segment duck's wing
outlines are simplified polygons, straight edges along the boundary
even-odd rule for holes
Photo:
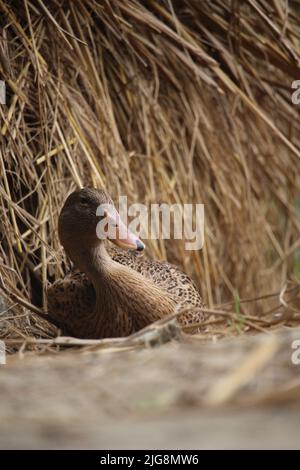
[[[189,327],[191,333],[196,333],[201,331],[201,323],[203,323],[205,316],[202,310],[205,306],[198,290],[193,280],[186,274],[177,267],[167,262],[161,262],[156,260],[141,258],[136,258],[134,262],[134,268],[144,276],[152,279],[155,284],[166,291],[174,301],[177,307],[178,311],[183,310],[187,311],[177,317],[179,322],[182,326]],[[193,330],[192,325],[198,325]]]
[[[113,247],[108,250],[110,255],[115,261],[128,266],[137,271],[144,276],[150,279],[159,287],[167,292],[174,301],[178,310],[190,310],[183,314],[178,316],[179,323],[183,326],[191,327],[189,331],[195,333],[201,331],[201,327],[197,326],[194,330],[190,325],[201,325],[206,317],[201,309],[205,307],[200,294],[193,280],[176,266],[170,263],[163,261],[159,261],[145,257],[137,252],[126,251],[117,249]]]
[[[178,303],[202,307],[204,306],[199,292],[193,280],[186,274],[177,267],[167,262],[162,262],[149,259],[144,259],[138,260],[137,258],[134,268],[144,276],[152,279],[155,284],[167,291],[174,300]]]
[[[66,275],[64,279],[60,279],[53,283],[47,290],[47,297],[49,321],[51,321],[61,328],[64,333],[68,333],[66,325],[70,325],[70,320],[75,321],[87,316],[93,312],[95,306],[96,298],[95,292],[92,284],[84,273],[77,271]]]

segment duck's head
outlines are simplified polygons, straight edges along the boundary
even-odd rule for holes
[[[60,240],[67,252],[74,248],[95,247],[107,239],[124,249],[132,249],[142,251],[145,247],[139,238],[128,229],[121,220],[110,196],[103,190],[92,188],[85,188],[75,191],[69,195],[64,204],[59,217],[58,228]]]

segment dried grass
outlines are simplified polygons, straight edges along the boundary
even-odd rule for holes
[[[78,186],[89,184],[106,187],[113,197],[126,193],[130,202],[204,202],[206,212],[206,237],[204,251],[187,253],[181,241],[150,240],[147,244],[149,253],[158,258],[166,258],[182,266],[197,282],[209,307],[207,334],[220,336],[241,334],[248,330],[262,331],[279,324],[293,325],[299,323],[300,229],[299,209],[300,185],[299,109],[291,103],[291,82],[300,77],[300,33],[299,6],[294,2],[248,0],[244,2],[187,0],[177,1],[56,1],[28,0],[12,2],[0,0],[0,78],[7,82],[8,104],[0,106],[1,230],[0,265],[2,286],[7,294],[7,308],[2,309],[0,337],[24,347],[31,338],[42,338],[50,343],[57,331],[29,310],[46,311],[45,286],[64,274],[67,265],[56,234],[57,216],[66,195]]]

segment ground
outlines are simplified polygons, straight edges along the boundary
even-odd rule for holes
[[[256,334],[214,342],[195,337],[184,336],[151,348],[148,339],[144,345],[141,340],[138,346],[112,345],[108,347],[95,346],[77,349],[72,348],[58,353],[30,354],[10,356],[7,365],[0,367],[0,419],[1,423],[0,448],[124,448],[295,448],[299,447],[298,428],[300,414],[299,399],[299,365],[293,365],[291,360],[293,340],[300,339],[300,329],[282,328],[269,334]]]

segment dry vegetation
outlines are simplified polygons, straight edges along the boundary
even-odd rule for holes
[[[107,188],[114,198],[125,193],[131,202],[201,202],[205,203],[206,227],[205,249],[200,252],[185,252],[183,243],[176,241],[147,241],[148,252],[158,258],[166,258],[182,266],[198,283],[212,315],[208,322],[209,332],[216,334],[237,334],[252,329],[260,331],[271,325],[286,324],[294,325],[299,323],[300,234],[299,202],[300,172],[299,109],[291,103],[291,82],[300,78],[300,8],[298,2],[251,0],[243,2],[223,0],[213,2],[193,0],[176,1],[94,0],[44,2],[40,0],[0,1],[0,76],[7,84],[7,105],[0,105],[1,225],[1,284],[6,301],[2,300],[0,333],[14,349],[29,338],[51,338],[57,332],[33,313],[47,310],[44,287],[64,274],[66,263],[56,232],[57,216],[66,195],[76,187],[87,184]]]

